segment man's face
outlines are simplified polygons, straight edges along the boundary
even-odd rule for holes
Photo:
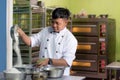
[[[68,21],[67,19],[59,18],[55,19],[53,19],[52,22],[52,26],[55,32],[59,32],[64,29],[67,25]]]

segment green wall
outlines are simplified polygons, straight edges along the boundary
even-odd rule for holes
[[[62,7],[66,7],[66,9],[69,5],[68,2],[70,1],[68,0],[39,0],[44,2],[46,7],[50,7],[48,6],[53,7],[60,7],[58,6]]]
[[[69,8],[72,13],[74,14],[79,13],[82,9],[86,10],[87,14],[96,14],[98,16],[101,14],[109,14],[109,18],[113,18],[116,19],[116,60],[120,60],[120,48],[119,50],[120,46],[120,37],[119,39],[120,33],[120,24],[119,26],[120,22],[120,0],[42,0],[45,2],[45,6],[63,6]]]
[[[116,60],[120,60],[120,48],[119,50],[120,46],[120,0],[75,0],[75,2],[72,0],[70,0],[70,6],[71,4],[70,8],[73,13],[78,13],[82,10],[81,9],[87,10],[85,11],[89,14],[96,14],[98,16],[101,14],[109,14],[109,17],[112,18],[116,19]]]

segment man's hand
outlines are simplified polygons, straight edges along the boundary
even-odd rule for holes
[[[38,59],[35,64],[36,67],[40,67],[48,65],[49,58],[48,60],[48,58],[44,59],[46,58],[40,58],[42,59]]]

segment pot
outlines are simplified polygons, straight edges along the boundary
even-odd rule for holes
[[[43,69],[46,73],[47,71],[47,77],[50,78],[61,78],[63,75],[65,67],[61,66],[47,66],[49,67],[44,67]]]

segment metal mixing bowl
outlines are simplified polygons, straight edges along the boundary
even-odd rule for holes
[[[43,71],[39,71],[41,72],[33,72],[32,76],[32,80],[47,80],[47,73]]]
[[[26,75],[23,73],[10,73],[4,72],[4,74],[5,80],[25,80],[26,79]]]
[[[35,69],[31,66],[33,65],[24,65],[15,67],[17,69],[22,72],[26,73],[27,74],[32,74],[34,70]]]
[[[47,71],[47,77],[50,78],[61,78],[63,75],[65,67],[61,66],[47,66],[49,67],[44,67],[43,71],[44,70],[46,73]]]

